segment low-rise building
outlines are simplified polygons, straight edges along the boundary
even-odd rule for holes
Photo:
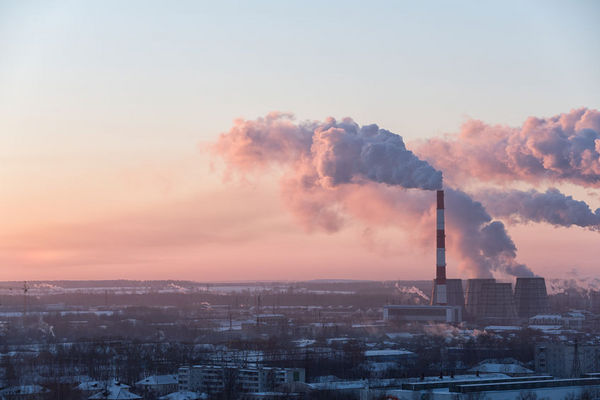
[[[109,385],[100,391],[87,398],[90,400],[142,400],[143,397],[129,391],[129,389],[120,385]]]
[[[507,377],[489,377],[485,375],[477,377],[456,376],[455,378],[431,379],[402,383],[400,387],[377,387],[373,385],[360,390],[360,400],[373,400],[381,398],[403,400],[421,399],[442,400],[452,399],[459,400],[485,399],[494,400],[533,399],[537,398],[553,400],[562,400],[566,398],[597,398],[600,394],[600,378],[555,379],[549,376]]]
[[[574,329],[578,330],[582,329],[586,319],[585,315],[581,312],[577,311],[571,311],[562,315],[556,314],[540,314],[529,318],[529,327],[544,326],[557,326],[569,329]]]
[[[180,391],[201,391],[209,394],[222,392],[227,389],[244,393],[274,391],[280,386],[305,381],[305,371],[301,368],[283,368],[255,366],[213,365],[196,365],[181,367],[178,372],[178,386]]]
[[[178,387],[178,379],[177,375],[153,375],[136,382],[135,386],[144,392],[152,392],[158,395],[164,395],[176,391]]]
[[[453,323],[458,323],[462,321],[462,307],[458,306],[423,305],[386,305],[383,309],[383,317],[385,321],[408,322],[430,322]]]

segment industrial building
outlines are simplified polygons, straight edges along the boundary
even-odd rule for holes
[[[438,305],[385,305],[383,311],[383,317],[385,321],[410,322],[429,322],[452,323],[458,323],[462,321],[462,308],[458,306]]]
[[[180,367],[178,371],[178,385],[180,391],[198,391],[210,394],[223,392],[227,388],[234,388],[244,393],[273,391],[281,385],[305,381],[305,371],[301,368],[285,368],[265,367],[257,365],[253,366],[215,365],[196,365]]]

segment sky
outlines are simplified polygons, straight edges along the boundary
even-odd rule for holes
[[[275,110],[295,113],[298,120],[351,117],[360,124],[374,123],[402,136],[408,143],[459,131],[462,124],[469,119],[518,127],[530,116],[547,117],[583,107],[600,110],[600,25],[600,3],[593,1],[419,2],[299,1],[213,2],[113,1],[0,1],[0,272],[1,280],[70,279],[186,279],[212,281],[334,278],[355,279],[430,279],[434,270],[434,249],[414,248],[407,232],[387,228],[374,233],[357,222],[336,233],[308,232],[299,226],[281,203],[277,169],[247,180],[228,177],[221,162],[208,150],[222,132],[228,132],[236,118],[254,119]],[[562,277],[574,269],[583,275],[598,275],[598,233],[580,228],[557,228],[540,222],[507,227],[518,249],[518,259],[540,275]],[[597,208],[600,204],[594,191],[572,188],[571,194]],[[460,272],[452,269],[452,257],[449,253],[448,276],[457,278]]]

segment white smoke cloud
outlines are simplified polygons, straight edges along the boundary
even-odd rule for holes
[[[276,165],[283,167],[282,190],[284,202],[307,230],[319,229],[334,233],[342,228],[348,217],[356,218],[372,226],[393,224],[414,233],[419,237],[432,237],[434,199],[420,191],[404,190],[412,188],[434,190],[441,187],[442,179],[441,173],[407,149],[401,137],[374,125],[360,126],[348,118],[338,122],[331,118],[322,123],[316,122],[294,124],[289,114],[273,113],[253,121],[238,120],[229,132],[222,134],[214,147],[216,152],[224,158],[230,171],[244,174]],[[453,210],[448,215],[448,227],[453,230],[448,241],[454,255],[461,260],[459,267],[474,277],[489,277],[495,272],[532,276],[531,272],[524,266],[515,262],[516,248],[501,222],[493,221],[482,205],[463,192],[446,188],[448,208]]]
[[[574,225],[587,228],[596,231],[600,230],[600,209],[593,210],[584,202],[562,193],[558,189],[552,188],[543,193],[533,190],[526,191],[512,190],[505,191],[493,190],[487,190],[477,193],[477,198],[482,201],[491,214],[499,218],[507,218],[514,223],[521,223],[530,221],[537,222],[545,222],[557,226],[563,226],[568,227]]]

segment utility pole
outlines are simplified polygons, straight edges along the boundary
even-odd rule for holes
[[[581,375],[581,366],[579,356],[579,352],[578,339],[576,338],[574,342],[574,347],[573,351],[574,351],[572,368],[571,375],[574,378],[579,378]]]

